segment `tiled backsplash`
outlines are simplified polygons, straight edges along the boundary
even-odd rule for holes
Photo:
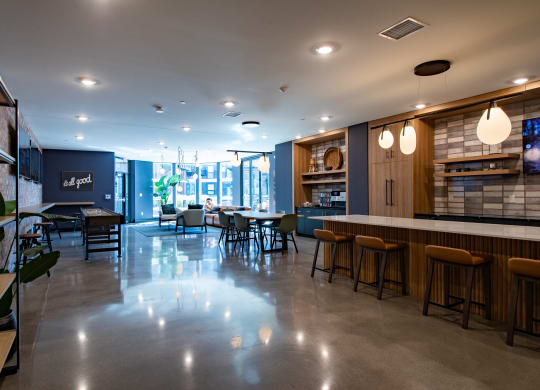
[[[526,175],[522,172],[518,175],[498,176],[483,176],[456,178],[435,178],[435,213],[440,214],[463,215],[540,219],[540,174]],[[435,159],[485,155],[492,153],[518,153],[522,156],[522,120],[540,117],[540,99],[501,106],[513,123],[510,137],[502,143],[491,147],[480,142],[476,134],[476,128],[483,111],[478,111],[436,120],[435,124],[434,145]],[[496,162],[498,168],[516,168],[523,171],[522,157],[518,160],[503,160]],[[490,161],[465,164],[473,169],[482,169],[488,167]],[[437,164],[434,172],[444,172],[445,166]]]
[[[346,151],[345,138],[341,139],[333,140],[322,143],[312,145],[312,158],[314,158],[316,162],[316,171],[324,171],[324,161],[323,163],[324,154],[329,147],[339,147],[343,155],[343,162],[342,169],[345,169],[347,160]],[[319,204],[320,194],[321,192],[342,191],[346,190],[346,183],[333,183],[329,184],[312,185],[312,202],[315,206]],[[331,177],[336,179],[345,178],[345,174],[335,174]],[[326,177],[321,178],[323,181]]]

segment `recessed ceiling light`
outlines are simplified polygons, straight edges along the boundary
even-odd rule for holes
[[[264,139],[267,139],[269,137],[266,135],[262,135],[263,140]]]
[[[330,54],[336,50],[336,45],[331,43],[323,43],[315,46],[313,49],[317,54],[322,55],[326,55]]]
[[[183,126],[183,130],[186,132],[188,132],[192,129],[188,126]]]
[[[260,122],[256,121],[244,121],[243,123],[242,121],[242,126],[248,128],[255,128],[260,126]]]
[[[87,77],[80,77],[77,79],[79,83],[86,87],[91,87],[96,85],[99,83],[98,80]]]
[[[298,135],[294,138],[299,139],[302,137],[299,135]]]
[[[223,103],[225,107],[230,108],[234,107],[236,103],[233,101],[226,101]]]
[[[153,105],[154,108],[156,113],[160,114],[164,113],[164,109],[163,106],[159,105],[155,104],[157,105]]]
[[[82,114],[78,115],[75,117],[81,122],[85,122],[89,119],[86,115]]]
[[[320,117],[321,120],[327,122],[325,121],[329,121],[331,118],[332,117],[328,115],[324,115]]]
[[[528,83],[528,78],[519,78],[514,80],[513,79],[513,83],[517,85],[521,85],[526,83],[527,81]]]
[[[420,109],[422,109],[426,107],[426,104],[422,103],[418,103],[420,104],[415,105],[415,108]]]
[[[181,104],[184,105],[186,104],[186,101],[182,100],[178,102]]]
[[[84,136],[82,135],[77,135],[75,138],[78,140],[84,140]]]
[[[165,143],[162,141],[160,141],[159,144],[161,146],[163,146]]]
[[[319,129],[318,131],[319,133],[323,133],[327,130],[323,129]]]

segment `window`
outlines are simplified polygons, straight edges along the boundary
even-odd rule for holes
[[[172,173],[173,164],[169,163],[153,163],[153,185],[152,192],[156,194],[156,187],[155,185],[163,176],[165,183]],[[162,198],[153,196],[153,217],[158,217],[162,202]],[[169,193],[167,198],[165,199],[165,203],[169,204],[173,203],[173,191],[169,188]]]
[[[269,209],[269,195],[270,191],[269,186],[269,177],[270,173],[262,174],[256,166],[259,156],[243,160],[243,166],[242,170],[243,178],[243,195],[242,200],[244,206],[248,206],[254,209]]]
[[[217,163],[208,163],[206,164],[201,164],[200,171],[200,192],[199,203],[204,204],[207,198],[211,198],[215,204],[219,203],[218,202],[218,191],[217,184],[218,186],[217,173]]]
[[[251,203],[251,193],[250,180],[251,174],[250,176],[251,161],[249,160],[245,160],[247,161],[243,161],[242,167],[243,179],[243,186],[242,205],[245,206],[249,206]]]
[[[197,180],[192,180],[191,172],[195,172],[195,167],[190,164],[186,164],[184,173],[181,171],[176,173],[182,178],[176,187],[176,207],[183,209],[187,208],[189,204],[196,204],[197,186]],[[188,171],[191,174],[187,174]]]
[[[220,205],[229,206],[233,205],[233,172],[232,167],[230,163],[224,162],[220,164]]]

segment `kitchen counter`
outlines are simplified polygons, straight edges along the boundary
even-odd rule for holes
[[[532,226],[506,225],[500,224],[436,220],[405,218],[400,218],[364,215],[345,215],[341,216],[318,216],[310,218],[326,221],[343,222],[353,224],[370,225],[436,232],[453,233],[486,237],[495,237],[507,239],[513,239],[540,242],[540,227]]]
[[[510,298],[510,275],[507,264],[510,257],[520,257],[540,260],[540,227],[484,223],[389,217],[362,215],[328,215],[308,217],[316,221],[323,222],[323,228],[338,233],[378,237],[388,242],[397,242],[406,244],[406,267],[407,293],[422,300],[424,295],[427,271],[427,262],[425,252],[425,245],[438,245],[464,249],[469,251],[492,256],[491,274],[492,300],[492,315],[495,320],[506,321],[507,303]],[[462,296],[465,276],[462,269],[452,270],[451,295]],[[432,295],[432,301],[443,303],[444,290],[442,273],[439,268],[435,273]],[[362,267],[361,280],[371,282],[375,280],[376,269],[372,254],[368,252],[368,256]],[[386,275],[387,279],[400,280],[399,262],[390,257]],[[337,250],[336,265],[349,267],[349,255],[345,247]],[[473,296],[474,301],[480,302],[484,300],[480,275],[476,275]],[[535,313],[540,313],[540,289],[536,289],[534,295]],[[326,268],[330,262],[330,247],[325,245],[324,255]],[[394,295],[399,294],[399,287],[388,283],[384,287],[394,289]],[[524,327],[524,313],[518,313],[519,327]],[[473,306],[473,313],[483,313],[483,309]],[[540,331],[540,323],[536,323],[535,332]],[[357,265],[358,254],[356,248],[354,258]]]

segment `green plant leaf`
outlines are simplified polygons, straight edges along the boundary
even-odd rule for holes
[[[7,215],[15,211],[16,207],[16,200],[11,200],[9,201],[5,201],[5,215]]]
[[[45,274],[56,264],[60,255],[60,251],[54,251],[54,252],[43,254],[24,265],[20,269],[20,281],[23,283],[28,283]]]

